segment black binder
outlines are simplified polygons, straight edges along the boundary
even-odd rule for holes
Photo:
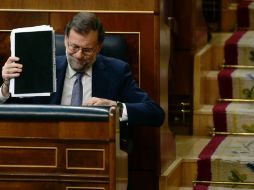
[[[11,85],[10,92],[12,96],[16,97],[39,96],[48,96],[55,91],[55,79],[55,51],[54,32],[51,27],[43,27],[39,26],[37,27],[32,27],[17,29],[13,30],[11,40],[12,41],[11,46],[13,55],[20,58],[19,63],[23,64],[23,68],[22,72],[20,76],[11,81]]]

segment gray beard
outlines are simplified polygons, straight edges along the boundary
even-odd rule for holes
[[[66,53],[66,55],[68,63],[73,70],[77,72],[85,72],[86,68],[88,64],[84,62],[82,63],[84,64],[78,64],[76,60],[71,56],[67,54],[69,53]]]
[[[87,69],[88,68],[95,62],[95,60],[90,63],[84,61],[82,64],[77,64],[77,62],[75,58],[71,56],[66,52],[67,61],[70,66],[74,71],[79,72],[85,72]]]

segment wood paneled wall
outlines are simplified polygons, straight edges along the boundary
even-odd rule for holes
[[[159,96],[155,93],[159,91],[158,79],[159,73],[159,65],[156,65],[155,58],[155,51],[154,26],[156,18],[153,13],[149,14],[133,13],[96,13],[103,23],[105,28],[106,32],[113,33],[120,35],[124,35],[129,47],[129,63],[133,71],[135,80],[139,83],[141,87],[147,91],[152,98],[159,102]],[[0,60],[2,65],[10,54],[9,38],[10,32],[13,28],[32,26],[44,24],[48,24],[52,26],[57,33],[64,33],[64,29],[66,24],[69,20],[76,12],[48,12],[12,11],[0,10],[0,41],[1,39]]]
[[[158,12],[159,8],[159,4],[157,0],[138,0],[140,1],[132,0],[71,0],[73,1],[67,0],[13,0],[1,0],[0,8],[3,9],[42,9],[65,10],[89,10],[110,11],[108,12],[117,11],[153,11]]]
[[[132,0],[93,0],[95,1],[87,0],[77,0],[73,1],[67,0],[42,0],[44,1],[36,0],[1,0],[1,3],[0,8],[7,9],[41,9],[46,10],[44,9],[61,10],[98,10],[111,11],[109,12],[122,10],[127,11],[125,10],[135,11],[154,11],[158,12],[159,7],[158,5],[158,1],[154,0],[138,0],[140,1]]]

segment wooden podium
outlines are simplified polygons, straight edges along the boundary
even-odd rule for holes
[[[11,190],[19,189],[34,190],[46,189],[63,190],[81,189],[92,190],[116,190],[116,174],[115,170],[116,160],[116,128],[118,128],[118,110],[114,107],[82,107],[33,105],[9,105],[0,105],[0,189]]]

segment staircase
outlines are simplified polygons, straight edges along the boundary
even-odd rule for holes
[[[221,33],[216,33],[212,35],[212,40],[196,54],[195,58],[194,73],[194,90],[193,131],[193,136],[176,136],[178,158],[175,164],[165,175],[165,179],[161,180],[164,188],[160,189],[192,189],[196,190],[239,189],[254,189],[254,82],[254,30],[252,18],[252,7],[254,7],[254,1],[248,0],[244,0],[239,3],[236,11],[238,24],[239,28],[233,32]],[[247,23],[246,20],[246,15],[250,15]],[[239,23],[244,18],[244,22]]]
[[[206,146],[202,150],[197,161],[197,175],[195,180],[194,189],[225,189],[229,188],[242,189],[254,188],[254,146],[253,136],[254,122],[253,118],[254,114],[254,72],[254,61],[253,57],[254,51],[254,32],[251,27],[251,21],[246,22],[246,15],[250,15],[250,6],[254,1],[247,0],[239,2],[237,12],[238,23],[244,18],[244,23],[238,24],[238,30],[232,33],[224,34],[218,34],[213,36],[215,40],[196,56],[197,65],[195,65],[196,71],[200,74],[194,79],[195,92],[194,97],[196,98],[194,116],[195,135],[200,135],[200,127],[203,126],[211,130],[202,130],[202,134],[209,132],[213,135]]]

